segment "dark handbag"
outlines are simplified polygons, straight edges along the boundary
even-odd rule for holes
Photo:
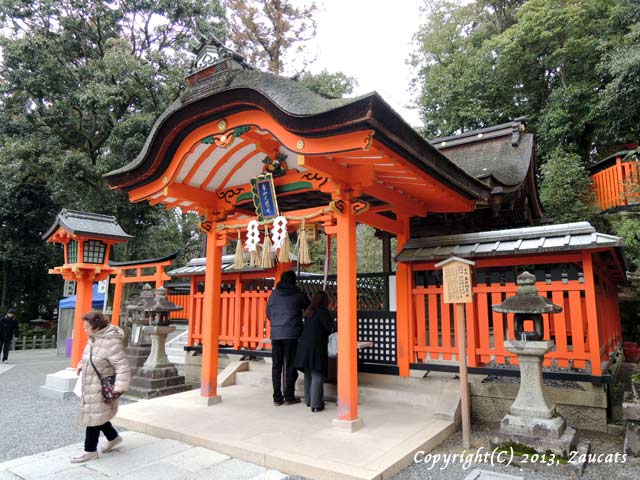
[[[121,396],[121,392],[115,392],[114,389],[115,387],[116,375],[104,376],[100,374],[95,365],[92,359],[92,345],[90,351],[90,362],[94,370],[100,381],[101,385],[101,391],[104,401],[108,403],[116,399]]]

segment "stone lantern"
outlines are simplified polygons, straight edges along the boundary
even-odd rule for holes
[[[168,334],[175,331],[176,327],[169,325],[169,316],[171,312],[182,310],[183,307],[177,305],[166,298],[167,291],[163,286],[156,290],[155,296],[152,303],[144,312],[149,314],[150,324],[142,328],[143,332],[151,336],[151,352],[147,360],[144,365],[145,368],[159,368],[173,366],[169,361],[166,355],[165,346]]]
[[[542,314],[561,313],[562,307],[553,304],[547,299],[538,295],[535,285],[535,276],[526,271],[517,277],[518,291],[516,295],[506,299],[503,303],[492,306],[493,311],[501,313],[515,313],[514,332],[516,340],[508,340],[504,342],[506,350],[518,356],[518,360],[521,372],[519,392],[508,414],[501,420],[500,430],[492,440],[494,444],[499,445],[509,442],[526,445],[540,452],[550,451],[560,456],[565,455],[575,448],[575,429],[566,427],[565,419],[557,414],[555,405],[549,404],[544,396],[543,389],[542,363],[545,354],[553,348],[555,342],[551,340],[543,341],[544,336]],[[529,333],[524,330],[524,322],[528,320],[533,321],[534,331]]]
[[[134,312],[135,317],[132,322],[141,326],[142,339],[150,337],[151,341],[151,347],[144,363],[138,368],[139,363],[131,363],[137,365],[132,370],[132,375],[129,393],[144,398],[152,398],[176,393],[190,389],[191,385],[185,385],[185,377],[179,374],[176,368],[167,358],[165,347],[168,335],[175,330],[175,327],[169,324],[169,316],[171,312],[183,309],[167,299],[167,290],[163,287],[156,289],[155,295],[151,297],[151,287],[146,284],[138,300],[128,307]],[[127,348],[130,361],[132,353],[138,355],[143,346]],[[132,340],[137,340],[132,334]],[[141,359],[137,355],[135,360]]]

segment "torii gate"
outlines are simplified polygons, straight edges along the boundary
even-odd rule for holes
[[[187,77],[188,90],[159,117],[138,157],[131,163],[106,175],[111,188],[127,192],[132,202],[145,201],[199,212],[205,218],[202,227],[207,234],[201,396],[208,405],[218,402],[217,382],[222,248],[238,227],[243,229],[255,216],[251,181],[266,171],[273,173],[279,213],[289,219],[289,227],[305,220],[322,223],[326,233],[337,237],[338,320],[339,340],[338,389],[338,424],[353,431],[363,424],[358,415],[356,270],[356,223],[364,223],[397,236],[399,250],[409,238],[409,218],[435,212],[469,212],[488,197],[491,188],[463,172],[420,136],[375,93],[352,99],[326,100],[294,81],[250,69],[223,52],[223,56]],[[409,375],[411,288],[410,268],[405,264],[397,265],[397,335],[400,375]],[[203,45],[195,65],[201,65],[212,51]]]

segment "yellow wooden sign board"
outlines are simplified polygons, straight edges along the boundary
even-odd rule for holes
[[[471,267],[475,263],[455,257],[452,257],[436,265],[443,268],[443,287],[444,303],[471,303],[473,300],[473,295],[471,277]]]

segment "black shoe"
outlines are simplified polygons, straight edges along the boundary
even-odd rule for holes
[[[278,401],[274,401],[274,406],[282,406],[285,402],[282,400]]]
[[[324,410],[326,408],[324,407],[320,407],[318,408],[312,408],[312,412],[320,412]]]
[[[298,397],[294,397],[293,399],[287,400],[286,399],[284,403],[287,405],[292,405],[296,404],[301,403],[301,399]]]

